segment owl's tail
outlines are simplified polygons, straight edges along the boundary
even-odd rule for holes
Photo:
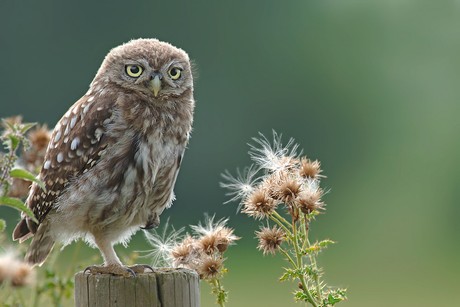
[[[37,264],[40,266],[46,259],[53,247],[55,243],[54,239],[49,230],[48,223],[44,221],[38,228],[33,238],[31,245],[30,245],[25,257],[25,260],[31,264]]]

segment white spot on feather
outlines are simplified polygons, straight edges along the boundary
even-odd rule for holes
[[[94,96],[92,96],[88,98],[87,102],[92,102],[94,100]]]
[[[104,131],[102,130],[104,129],[98,128],[95,130],[95,136],[98,141],[99,141]]]
[[[64,157],[62,153],[60,152],[57,156],[57,158],[56,159],[58,163],[61,163],[64,159]]]
[[[47,160],[44,164],[43,168],[45,169],[49,169],[49,168],[51,165],[51,161]]]
[[[57,143],[59,140],[62,134],[60,130],[58,131],[57,132],[54,138],[54,143]]]
[[[68,134],[70,130],[69,125],[67,125],[65,130],[64,133],[65,136],[68,135]]]
[[[80,142],[79,138],[77,137],[75,137],[72,141],[70,147],[71,150],[75,150],[79,144]]]
[[[89,108],[91,105],[91,103],[88,104],[84,107],[83,112],[85,114],[88,112]]]
[[[70,125],[70,129],[74,128],[75,125],[77,120],[77,116],[74,116],[71,120]]]

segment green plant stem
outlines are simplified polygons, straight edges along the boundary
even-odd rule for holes
[[[293,259],[292,258],[287,251],[286,252],[283,248],[279,247],[280,252],[284,255],[285,255],[287,259],[291,264],[294,268],[297,268],[297,266]]]
[[[297,226],[295,221],[293,218],[292,223],[292,225],[294,242],[293,243],[296,255],[298,269],[303,267],[302,255],[300,251],[299,250],[297,232]],[[312,305],[314,307],[318,307],[317,303],[316,302],[310,292],[308,288],[306,283],[305,278],[302,273],[299,277],[301,283],[304,291],[309,301]]]
[[[289,229],[285,226],[275,217],[274,216],[270,216],[270,219],[278,225],[285,231],[286,235],[290,241],[293,241],[293,236]]]
[[[290,227],[291,225],[291,223],[287,221],[284,217],[280,215],[277,211],[273,211],[273,213],[272,213],[279,221],[283,222],[286,227]]]
[[[302,246],[302,250],[304,250],[309,247],[311,245],[308,238],[309,228],[307,225],[309,222],[309,218],[308,220],[306,213],[303,218],[302,225],[303,230],[305,235],[305,239]],[[321,288],[319,277],[318,275],[315,275],[314,278],[316,288],[318,295],[319,300],[321,303],[322,299]],[[315,255],[309,254],[310,263],[317,272],[318,270]]]
[[[219,279],[215,278],[211,281],[213,288],[213,292],[217,294],[217,302],[219,306],[223,307],[225,306],[225,302],[222,300],[221,299],[220,294],[224,291],[222,287]]]
[[[316,288],[318,295],[319,300],[322,301],[321,286],[320,284],[319,273],[317,274],[315,274],[313,280],[314,278]],[[315,256],[311,254],[309,255],[310,261],[316,273],[318,270]]]

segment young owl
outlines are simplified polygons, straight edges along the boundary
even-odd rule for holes
[[[125,275],[143,271],[143,267],[124,267],[115,253],[113,245],[120,242],[125,244],[139,228],[148,229],[159,225],[159,217],[163,210],[171,205],[174,198],[173,189],[187,143],[190,137],[194,107],[192,71],[187,53],[167,43],[154,39],[137,39],[112,49],[105,58],[86,94],[74,104],[60,120],[54,129],[39,177],[45,184],[46,191],[33,184],[26,202],[38,219],[38,225],[24,215],[14,230],[13,239],[23,241],[34,236],[25,259],[32,264],[42,264],[56,241],[68,244],[79,238],[84,238],[89,244],[99,248],[105,263],[101,266],[92,266],[87,269],[93,273],[110,273],[118,275]]]

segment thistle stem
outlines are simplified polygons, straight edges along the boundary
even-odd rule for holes
[[[305,234],[305,239],[303,243],[302,249],[304,250],[309,247],[311,245],[308,238],[309,226],[308,227],[309,220],[306,214],[304,216],[304,220],[302,224],[302,227]],[[315,284],[316,290],[318,294],[319,301],[321,302],[322,298],[320,280],[318,274],[313,277]],[[314,255],[310,254],[309,255],[310,262],[316,272],[318,271],[317,266],[316,259]]]
[[[300,270],[303,266],[302,255],[300,251],[299,250],[297,232],[297,226],[295,221],[293,218],[292,222],[293,236],[293,243],[296,255],[297,262],[297,266]],[[306,295],[308,300],[312,305],[314,307],[318,307],[318,306],[315,300],[311,294],[307,286],[304,275],[300,273],[299,278],[303,288],[303,290]]]
[[[280,252],[285,255],[287,259],[291,264],[294,268],[297,268],[297,266],[293,259],[292,258],[287,251],[286,252],[283,248],[279,247]]]
[[[272,215],[274,215],[278,220],[282,222],[288,227],[292,226],[291,225],[291,223],[289,222],[282,216],[276,211],[273,211]]]
[[[293,241],[293,236],[290,230],[277,218],[273,215],[273,214],[269,216],[272,221],[273,221],[281,227],[286,233],[286,234],[291,241]]]
[[[214,292],[217,296],[217,304],[222,307],[225,307],[225,299],[221,297],[221,295],[224,291],[224,290],[221,285],[220,280],[216,278],[212,279],[211,283],[213,287],[213,294]]]

